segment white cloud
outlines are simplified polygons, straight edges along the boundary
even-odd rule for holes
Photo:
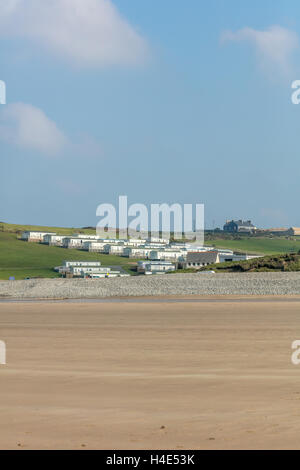
[[[229,31],[223,33],[221,38],[223,42],[226,41],[235,41],[239,42],[243,41],[247,41],[253,44],[258,54],[262,64],[266,61],[270,64],[275,65],[281,69],[281,71],[286,72],[290,70],[292,53],[299,47],[299,39],[297,33],[294,32],[280,26],[274,25],[263,31],[261,31],[246,27],[235,32]]]
[[[0,118],[0,140],[24,149],[35,151],[50,156],[56,156],[63,152],[65,148],[69,145],[69,141],[63,133],[52,120],[50,120],[42,110],[31,105],[23,103],[14,103],[1,107]]]
[[[123,18],[110,0],[0,0],[0,37],[18,37],[28,39],[56,54],[78,65],[85,66],[134,65],[144,60],[147,55],[147,43],[130,24]]]
[[[59,129],[55,122],[48,117],[42,110],[29,104],[21,103],[15,103],[2,106],[0,106],[0,141],[4,142],[17,147],[23,150],[27,150],[50,157],[63,156],[74,159],[78,157],[88,159],[99,158],[103,158],[103,151],[97,140],[89,135],[82,132],[70,138],[63,131]]]

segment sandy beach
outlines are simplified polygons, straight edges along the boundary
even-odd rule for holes
[[[250,301],[218,297],[214,302],[208,299],[173,302],[147,301],[99,303],[30,302],[0,303],[0,339],[7,343],[7,365],[0,365],[0,449],[289,449],[300,448],[300,367],[291,363],[291,342],[300,338],[300,298],[261,299],[252,297]]]

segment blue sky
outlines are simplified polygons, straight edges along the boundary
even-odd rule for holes
[[[50,0],[0,0],[0,78],[7,84],[7,105],[0,105],[0,161],[1,167],[0,220],[15,223],[72,226],[96,225],[96,207],[102,203],[116,203],[119,195],[127,195],[130,203],[205,203],[206,227],[222,226],[226,218],[250,218],[258,226],[300,226],[298,206],[300,161],[299,154],[300,107],[291,103],[291,82],[300,78],[300,7],[297,1],[263,1],[213,0],[209,2],[174,0]]]

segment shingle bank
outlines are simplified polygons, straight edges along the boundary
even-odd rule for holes
[[[92,280],[78,279],[39,279],[19,281],[0,281],[0,298],[21,299],[84,299],[131,296],[208,295],[300,295],[300,272],[284,273],[274,273],[268,272],[266,273],[248,273],[238,274],[234,273],[218,274],[180,274],[130,277]]]

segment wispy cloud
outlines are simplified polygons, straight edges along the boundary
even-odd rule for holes
[[[81,66],[133,65],[144,61],[148,53],[148,46],[144,39],[118,11],[111,0],[52,0],[48,1],[34,0],[0,0],[0,37],[21,37],[32,41],[59,56]]]
[[[49,118],[41,109],[26,103],[14,103],[0,107],[0,141],[2,141],[23,150],[28,150],[43,156],[52,157],[58,157],[63,156],[75,158],[77,157],[90,158],[97,158],[103,156],[99,143],[90,136],[85,134],[81,134],[71,138],[66,135],[57,125],[54,121]]]
[[[252,44],[255,48],[259,58],[261,65],[270,65],[275,66],[284,73],[289,72],[293,66],[291,61],[293,52],[299,48],[299,39],[297,33],[277,25],[275,25],[261,31],[248,27],[243,28],[235,32],[229,31],[223,32],[221,39],[222,42],[231,41],[241,42],[246,41]]]
[[[60,154],[69,144],[68,140],[62,131],[58,129],[57,125],[50,119],[46,115],[42,110],[31,105],[23,103],[14,103],[2,107],[0,114],[0,140],[4,141],[23,149],[32,150],[50,156],[55,156]]]

